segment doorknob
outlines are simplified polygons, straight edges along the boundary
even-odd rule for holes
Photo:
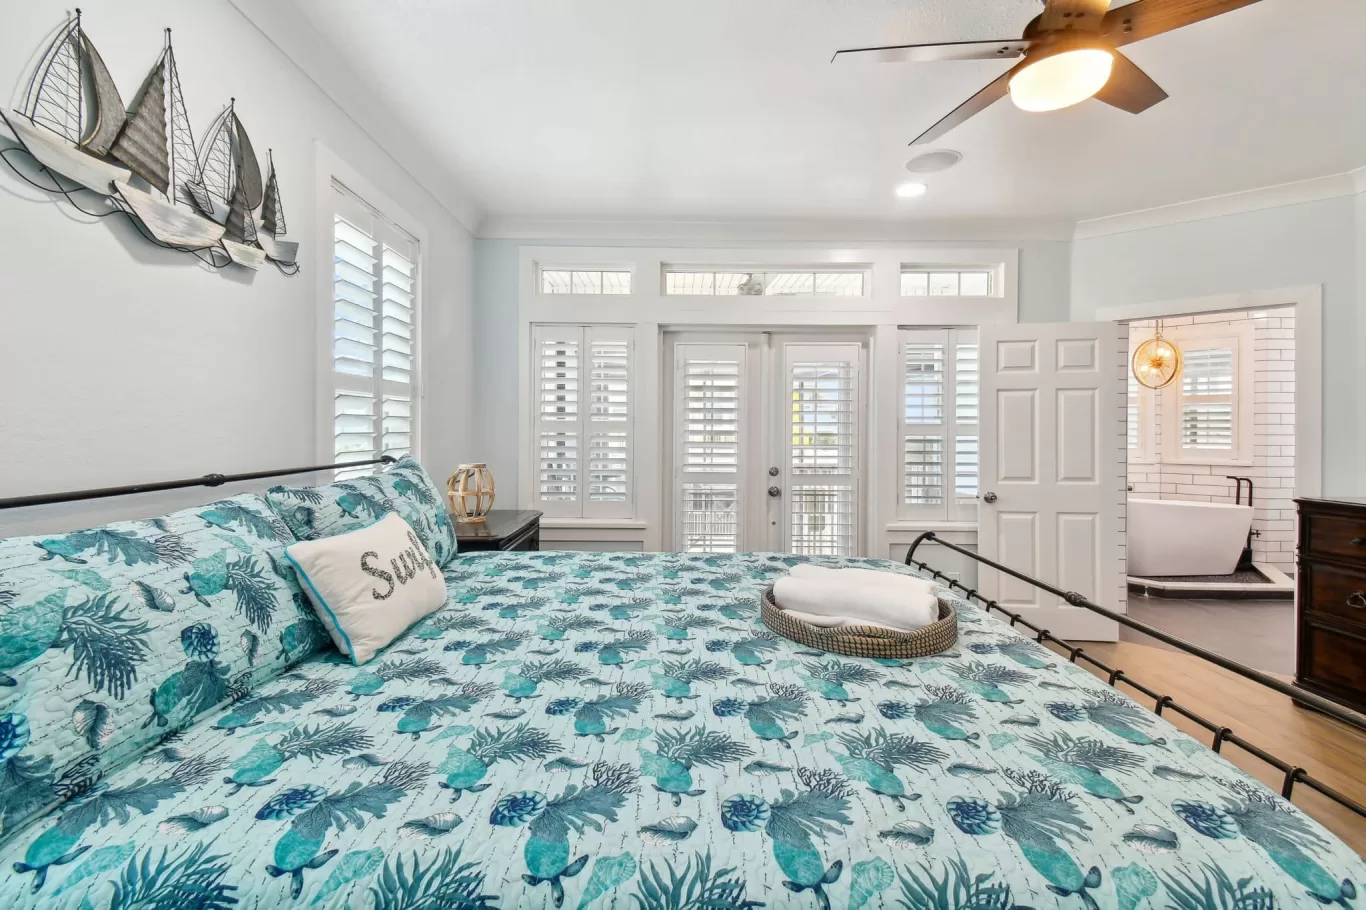
[[[768,475],[774,477],[778,476],[781,470],[776,466],[771,466],[768,470]]]
[[[994,492],[988,492],[983,495],[983,501],[989,504],[996,502],[998,498]]]
[[[774,485],[769,487],[767,492],[770,497],[779,497],[781,494],[781,490],[778,486]]]

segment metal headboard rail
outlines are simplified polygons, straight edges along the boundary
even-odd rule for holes
[[[0,510],[87,500],[200,486],[215,487],[230,483],[257,480],[290,475],[380,464],[389,464],[397,461],[393,456],[384,455],[376,459],[233,474],[212,473],[201,477],[49,494],[41,494],[0,499]]]
[[[1280,795],[1290,800],[1296,784],[1302,784],[1361,816],[1366,817],[1366,806],[1312,776],[1302,767],[1290,764],[1243,738],[1228,727],[1210,720],[1179,704],[1169,695],[1162,694],[1132,678],[1121,669],[1113,667],[1086,653],[1084,649],[1056,636],[996,602],[913,557],[920,544],[928,540],[1059,597],[1072,606],[1084,608],[1148,635],[1176,648],[1283,694],[1358,730],[1366,731],[1366,718],[1335,703],[1126,616],[1093,603],[1076,592],[1068,592],[1019,572],[965,548],[938,538],[932,530],[918,535],[908,550],[904,563],[929,573],[936,579],[980,603],[989,611],[994,610],[1010,618],[1009,626],[1021,625],[1035,633],[1035,640],[1041,643],[1052,642],[1065,651],[1070,662],[1084,661],[1107,674],[1111,687],[1121,682],[1154,700],[1154,712],[1159,716],[1169,709],[1214,734],[1211,749],[1218,754],[1225,742],[1235,745],[1284,774]]]

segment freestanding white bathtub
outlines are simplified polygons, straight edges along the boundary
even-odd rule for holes
[[[1127,540],[1127,575],[1148,577],[1233,574],[1246,542],[1253,515],[1253,507],[1232,504],[1127,498],[1126,532]]]

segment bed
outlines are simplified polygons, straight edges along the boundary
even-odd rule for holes
[[[20,832],[3,847],[0,905],[7,907],[372,907],[384,910],[481,907],[670,908],[1008,908],[1012,907],[1259,908],[1352,904],[1366,877],[1363,860],[1299,810],[1138,704],[961,599],[959,644],[942,656],[905,662],[844,658],[807,649],[765,631],[756,614],[761,590],[800,560],[787,555],[496,553],[458,555],[446,569],[449,603],[362,668],[319,654],[105,779],[71,783],[81,789],[59,813]],[[875,559],[813,559],[819,564],[915,571]],[[0,756],[15,741],[14,731],[0,730]]]

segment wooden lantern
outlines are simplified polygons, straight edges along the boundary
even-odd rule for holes
[[[496,491],[494,478],[485,463],[461,464],[448,480],[448,496],[452,512],[459,523],[472,523],[483,522],[493,506]]]

